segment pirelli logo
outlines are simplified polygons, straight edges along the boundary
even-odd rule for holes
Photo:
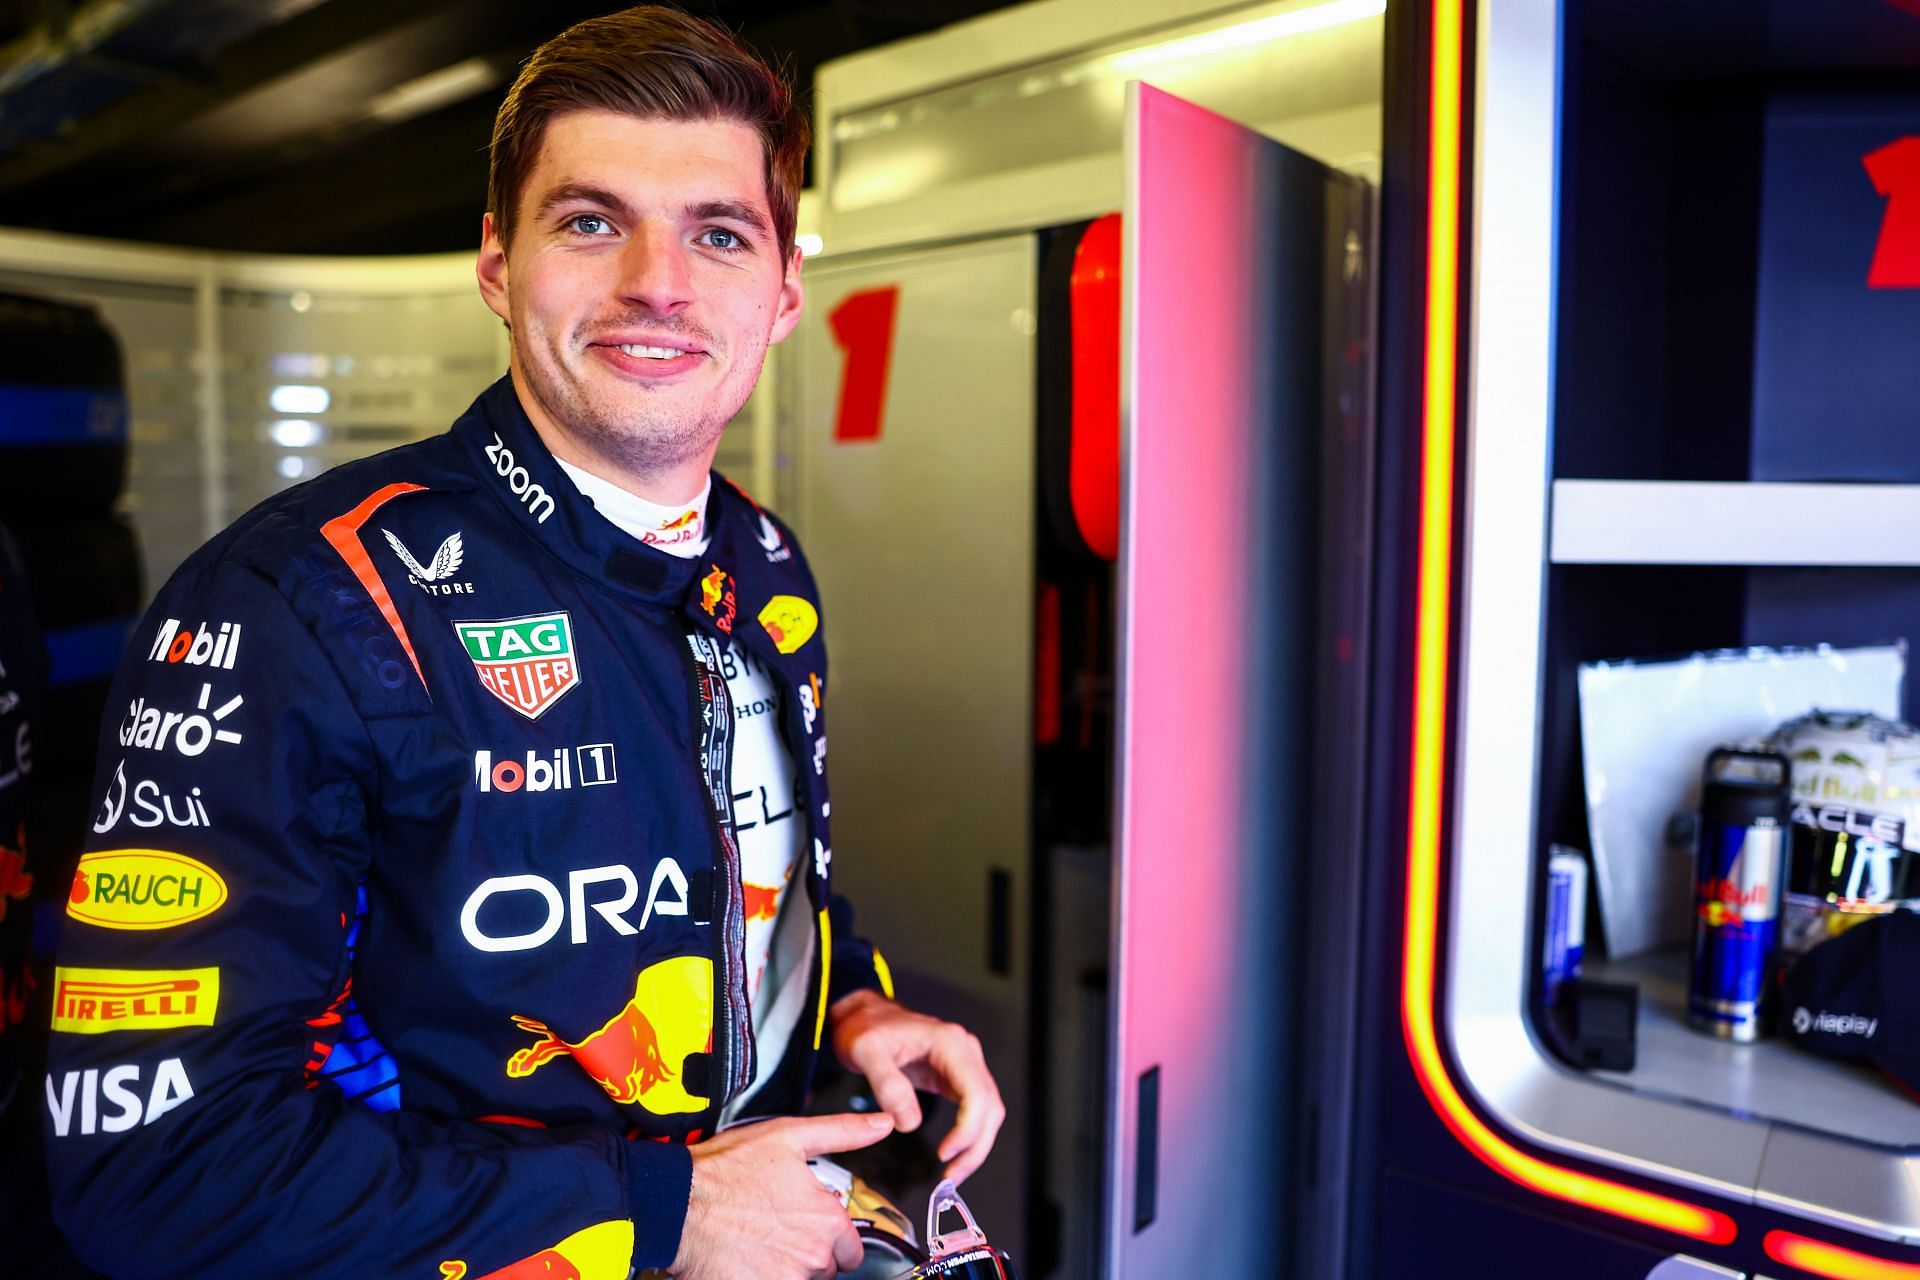
[[[54,977],[53,1031],[86,1034],[135,1029],[150,1030],[213,1025],[219,994],[219,968],[156,971],[56,967]]]

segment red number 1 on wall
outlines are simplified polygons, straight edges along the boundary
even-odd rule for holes
[[[880,438],[900,290],[897,285],[851,293],[829,312],[828,323],[844,359],[834,431],[835,441],[871,441]]]
[[[1920,136],[1906,136],[1867,155],[1862,161],[1877,191],[1888,202],[1868,279],[1869,288],[1880,289],[1920,288]]]

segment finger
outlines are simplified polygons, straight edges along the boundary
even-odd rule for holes
[[[943,1171],[943,1176],[957,1184],[962,1183],[980,1168],[992,1151],[1004,1113],[993,1121],[987,1134],[977,1143],[964,1149],[948,1162]]]
[[[845,1223],[844,1230],[836,1238],[834,1244],[834,1258],[837,1269],[842,1272],[850,1272],[859,1268],[864,1258],[864,1246],[850,1220]]]
[[[943,1141],[938,1152],[939,1157],[948,1162],[948,1176],[960,1181],[980,1167],[992,1150],[1006,1114],[1004,1104],[995,1096],[975,1100],[970,1111],[964,1105],[954,1127]]]
[[[922,1111],[912,1083],[896,1065],[889,1061],[876,1061],[862,1066],[869,1085],[878,1104],[901,1132],[911,1132],[918,1129],[923,1119]]]
[[[893,1128],[892,1118],[885,1114],[842,1113],[833,1115],[789,1118],[767,1122],[791,1141],[803,1156],[825,1155],[862,1149],[884,1138]]]
[[[989,1144],[1004,1115],[1004,1105],[976,1040],[967,1034],[959,1038],[952,1049],[940,1055],[938,1065],[959,1105],[954,1126],[941,1142],[937,1153],[942,1160],[951,1159],[986,1138]]]

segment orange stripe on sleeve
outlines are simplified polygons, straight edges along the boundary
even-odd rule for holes
[[[401,482],[386,486],[376,491],[351,510],[326,522],[321,528],[322,535],[343,559],[356,578],[367,591],[403,648],[425,688],[427,684],[408,634],[389,593],[360,540],[359,530],[378,509],[394,498],[410,492],[425,491],[425,485]]]

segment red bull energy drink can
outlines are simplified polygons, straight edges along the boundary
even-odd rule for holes
[[[1751,1042],[1770,1032],[1789,805],[1789,763],[1775,752],[1721,747],[1709,755],[1704,772],[1695,874],[1693,942],[1689,990],[1689,1023],[1696,1029],[1733,1041]]]

